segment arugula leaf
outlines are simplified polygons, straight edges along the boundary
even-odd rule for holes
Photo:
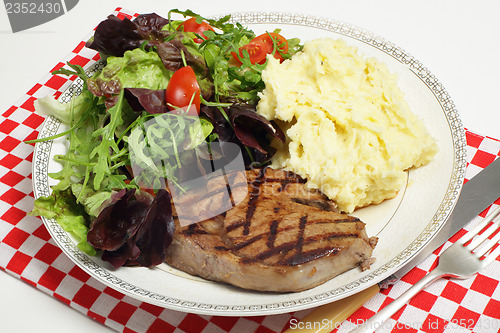
[[[88,180],[90,171],[94,163],[89,157],[89,153],[98,142],[92,139],[92,135],[94,128],[87,125],[93,123],[97,113],[102,111],[103,107],[97,106],[94,100],[93,107],[88,109],[93,112],[86,112],[84,117],[78,122],[67,131],[69,145],[68,150],[65,155],[55,155],[54,160],[64,165],[59,172],[53,173],[49,173],[49,176],[60,181],[52,188],[55,190],[65,190],[73,183],[84,179]]]
[[[207,137],[213,132],[213,125],[208,119],[175,114],[171,113],[153,115],[149,117],[139,118],[126,139],[130,150],[130,160],[135,183],[140,184],[144,187],[156,189],[164,187],[164,178],[176,183],[178,170],[183,166],[182,157],[183,153],[196,148],[205,143]]]
[[[84,90],[86,89],[85,84],[88,77],[85,72],[83,68],[79,65],[75,64],[71,64],[70,62],[66,62],[67,66],[69,66],[72,70],[67,69],[63,67],[62,69],[56,70],[52,72],[52,75],[60,74],[64,75],[69,76],[75,75],[82,79],[84,83]]]
[[[115,132],[117,128],[123,124],[123,121],[121,113],[123,106],[123,100],[124,94],[123,90],[119,94],[117,103],[113,107],[108,110],[109,118],[109,122],[101,128],[96,129],[92,136],[95,138],[100,138],[100,144],[91,151],[90,158],[97,156],[97,161],[93,168],[95,175],[93,183],[94,190],[100,190],[102,181],[103,181],[105,176],[111,173],[110,164],[111,166],[111,153],[119,153],[120,150],[115,141]]]
[[[182,15],[185,17],[189,16],[190,17],[195,17],[197,23],[201,23],[204,20],[208,22],[212,27],[215,27],[220,29],[224,29],[231,16],[227,15],[223,17],[218,20],[209,19],[205,18],[189,9],[182,11],[178,9],[171,9],[168,14],[169,23],[170,22],[172,22],[171,17],[171,13],[177,13]]]
[[[120,134],[129,125],[125,122],[132,122],[136,117],[128,106],[123,104],[123,95],[119,95],[116,104],[106,112],[105,106],[99,103],[99,99],[91,94],[88,90],[84,90],[75,100],[84,98],[87,102],[85,110],[78,119],[71,118],[70,129],[53,137],[41,139],[48,140],[61,136],[66,135],[70,145],[65,155],[55,155],[54,160],[62,164],[62,169],[55,173],[50,173],[49,176],[60,181],[52,189],[60,191],[65,190],[73,184],[78,183],[83,184],[80,193],[75,193],[78,202],[80,202],[88,184],[92,182],[94,191],[118,189],[128,187],[125,183],[126,176],[117,172],[119,168],[126,165],[128,159],[126,147],[119,149],[115,136]],[[69,105],[73,104],[72,100]]]

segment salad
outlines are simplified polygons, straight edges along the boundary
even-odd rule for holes
[[[266,164],[275,152],[269,144],[272,137],[284,142],[284,135],[279,127],[256,113],[256,106],[264,86],[261,74],[271,56],[282,61],[291,57],[302,49],[299,39],[285,39],[278,30],[259,35],[237,23],[229,23],[230,16],[215,20],[205,18],[189,10],[183,11],[174,9],[164,18],[154,13],[140,15],[132,20],[110,16],[99,24],[86,46],[99,52],[103,63],[103,68],[89,77],[82,67],[70,63],[52,74],[76,75],[84,81],[82,92],[69,103],[61,104],[50,95],[34,102],[38,113],[57,117],[68,129],[54,136],[30,141],[30,143],[64,137],[70,142],[66,154],[53,157],[62,166],[60,171],[49,175],[59,182],[53,188],[50,196],[37,198],[31,214],[54,219],[77,239],[79,249],[90,255],[98,255],[115,266],[148,266],[162,264],[166,247],[170,244],[175,227],[171,193],[165,185],[165,179],[174,184],[184,169],[193,168],[203,169],[204,162],[225,158],[224,142],[240,146],[246,168]],[[179,15],[183,19],[172,19],[172,14]]]

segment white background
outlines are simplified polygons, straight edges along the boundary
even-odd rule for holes
[[[391,0],[338,0],[238,1],[159,1],[149,0],[97,1],[81,0],[76,7],[61,17],[37,27],[13,34],[4,8],[0,7],[0,113],[4,112],[74,48],[94,27],[118,6],[140,13],[156,12],[165,16],[170,8],[191,9],[205,16],[217,15],[237,11],[276,11],[307,14],[339,20],[361,27],[383,37],[404,49],[427,67],[445,87],[454,102],[466,128],[479,134],[500,138],[500,34],[500,0],[471,1],[467,0],[427,0],[413,1]],[[56,333],[62,332],[87,333],[111,332],[109,328],[103,326],[49,296],[4,272],[0,272],[0,328],[2,332],[15,333],[19,332]]]

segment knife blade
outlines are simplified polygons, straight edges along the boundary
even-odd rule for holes
[[[356,294],[335,302],[318,307],[299,322],[291,323],[295,326],[284,333],[329,333],[350,316],[372,297],[379,292],[380,288],[386,288],[397,281],[426,258],[435,250],[442,245],[465,225],[500,197],[500,158],[498,158],[464,184],[459,197],[451,214],[442,228],[434,238],[413,258],[395,273],[381,282]]]
[[[465,225],[500,197],[500,158],[498,158],[464,184],[454,209],[448,220],[437,234],[424,248],[421,252],[413,258],[395,273],[392,275],[398,280],[420,263],[423,259],[427,258],[432,252],[442,245]]]

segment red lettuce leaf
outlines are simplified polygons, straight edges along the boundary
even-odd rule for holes
[[[264,131],[269,135],[283,142],[285,141],[285,136],[281,129],[257,113],[253,107],[247,104],[236,104],[231,107],[228,115],[233,126],[235,133],[238,138],[244,145],[255,149],[263,153],[268,152],[262,146],[257,138],[263,137],[257,133]]]
[[[117,268],[122,266],[126,266],[127,261],[135,259],[139,256],[140,250],[133,241],[129,240],[118,249],[113,251],[102,251],[101,259],[108,262]]]
[[[169,20],[160,16],[155,13],[148,14],[143,14],[134,19],[133,22],[137,25],[139,33],[142,36],[147,40],[155,40],[161,42],[170,34],[168,31],[162,30],[163,27],[169,23]]]
[[[227,119],[219,109],[215,107],[206,106],[202,107],[201,112],[210,118],[214,127],[214,132],[218,135],[219,141],[232,142],[238,144],[244,149],[241,150],[245,153],[244,145],[250,149],[254,156],[255,161],[262,163],[270,159],[275,154],[275,149],[270,146],[266,139],[266,134],[282,142],[285,140],[285,136],[281,129],[275,124],[269,121],[262,116],[256,113],[255,106],[248,104],[242,104],[236,103],[231,106],[222,109],[227,114]],[[249,163],[249,156],[245,156],[246,162]]]
[[[158,90],[154,90],[143,88],[125,88],[125,97],[129,105],[131,106],[133,110],[139,112],[144,110],[152,114],[165,113],[169,111],[165,99],[165,89]]]
[[[201,109],[201,113],[207,116],[211,121],[214,128],[213,132],[217,134],[219,141],[233,142],[237,141],[234,131],[231,126],[231,125],[226,119],[220,110],[216,107],[202,105]],[[227,107],[223,110],[227,111]]]
[[[89,41],[86,46],[108,55],[115,56],[122,56],[125,52],[139,47],[146,42],[146,50],[155,47],[158,54],[164,64],[165,68],[173,72],[183,66],[182,52],[184,54],[187,65],[191,66],[201,77],[208,77],[209,70],[202,56],[192,54],[181,41],[184,37],[183,32],[176,32],[173,40],[164,41],[173,34],[166,30],[161,30],[169,21],[153,12],[152,14],[144,14],[131,21],[127,18],[122,20],[113,15],[108,16],[108,18],[100,23],[97,27],[94,34],[93,40]]]
[[[179,39],[175,39],[170,41],[161,43],[157,45],[157,49],[156,51],[162,60],[165,68],[174,72],[180,68],[184,66],[182,56],[183,52],[186,62],[186,64],[192,67],[194,71],[200,74],[204,77],[208,76],[209,70],[207,66],[203,57],[190,53],[186,46]],[[183,35],[180,31],[178,35]]]
[[[157,265],[163,261],[165,248],[171,243],[174,229],[171,206],[170,196],[166,190],[159,190],[154,198],[144,192],[131,189],[122,190],[112,198],[113,200],[101,213],[93,223],[87,235],[88,242],[96,248],[103,251],[101,258],[116,267],[124,266],[146,266]]]
[[[126,264],[128,266],[148,266],[161,264],[165,258],[165,249],[169,246],[172,241],[174,229],[174,224],[172,214],[171,199],[169,193],[165,190],[159,190],[149,210],[148,216],[143,226],[139,229],[134,238],[136,245],[140,250],[139,256],[129,259]]]
[[[134,194],[135,190],[122,190],[112,198],[113,202],[103,209],[97,218],[93,222],[87,235],[87,239],[89,243],[98,249],[111,251],[119,249],[125,242],[135,234],[143,221],[146,215],[147,204],[141,201],[135,200]]]
[[[124,52],[130,50],[140,47],[143,42],[147,42],[149,47],[156,45],[164,41],[171,33],[160,29],[170,21],[154,13],[141,15],[132,21],[127,18],[122,20],[115,16],[111,15],[97,26],[92,40],[85,45],[90,48],[111,56],[123,56]]]

